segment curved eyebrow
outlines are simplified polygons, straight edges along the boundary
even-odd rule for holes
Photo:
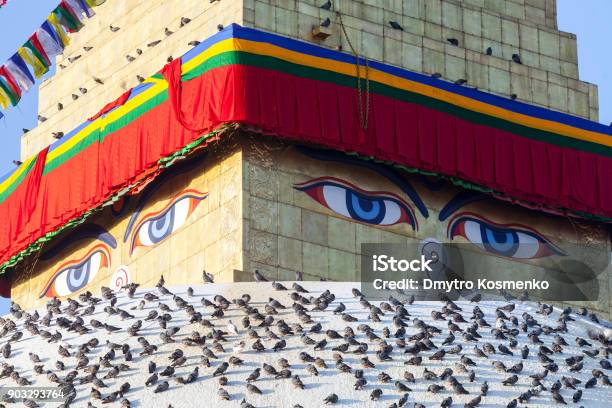
[[[332,161],[365,167],[373,171],[386,178],[393,183],[410,198],[415,206],[426,219],[429,215],[428,211],[422,200],[408,181],[401,177],[397,171],[386,166],[371,161],[367,161],[348,156],[346,153],[328,150],[323,150],[315,149],[304,146],[296,146],[300,152],[312,158],[323,161]]]
[[[48,260],[55,257],[70,245],[82,240],[94,238],[96,240],[102,241],[114,249],[117,247],[116,239],[103,227],[96,224],[86,224],[73,231],[59,242],[53,247],[42,254],[40,258],[42,260]]]
[[[145,187],[141,194],[136,207],[131,215],[124,235],[123,242],[127,242],[130,233],[136,222],[136,221],[142,210],[152,196],[163,183],[174,177],[188,172],[194,169],[206,156],[204,153],[203,155],[184,162],[170,168],[165,171]]]
[[[466,190],[460,192],[451,199],[442,209],[439,214],[439,221],[447,220],[446,219],[460,208],[470,203],[477,201],[492,199],[492,197],[483,193]]]

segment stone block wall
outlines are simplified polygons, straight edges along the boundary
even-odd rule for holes
[[[402,176],[426,206],[429,215],[421,214],[399,186],[362,163],[332,159],[315,159],[297,148],[277,141],[262,141],[255,136],[243,143],[243,212],[244,222],[243,263],[246,273],[237,275],[236,280],[252,280],[251,272],[257,269],[271,280],[296,280],[296,272],[301,272],[305,280],[359,281],[361,268],[361,243],[381,243],[418,244],[430,239],[437,241],[463,244],[463,260],[469,258],[466,264],[496,272],[490,279],[506,276],[520,281],[560,275],[550,275],[550,270],[563,271],[570,277],[565,261],[582,260],[599,274],[589,283],[576,283],[583,291],[592,283],[597,286],[598,302],[564,302],[565,305],[585,306],[612,316],[610,300],[612,269],[610,265],[610,244],[605,226],[557,217],[546,216],[539,212],[491,199],[469,203],[461,207],[447,218],[440,218],[441,210],[462,190],[448,182],[439,188],[429,188],[423,178],[414,174]],[[483,248],[484,232],[471,233],[460,236],[452,232],[460,216],[474,217],[480,231],[504,231],[508,234],[533,234],[546,243],[542,248],[544,255],[528,259],[497,254]],[[384,222],[367,222],[357,219],[357,209],[349,209],[349,194],[361,194],[364,206],[381,197],[402,200],[415,220],[414,229],[406,219],[388,225]],[[544,248],[558,248],[563,255],[548,253]],[[325,193],[322,186],[337,186]],[[385,201],[389,215],[393,205]],[[584,276],[572,276],[580,282]]]
[[[325,1],[315,0],[244,0],[244,25],[295,37],[307,41],[313,41],[312,30],[326,18],[331,20],[331,36],[317,43],[324,46],[351,52],[349,41],[359,55],[427,74],[440,73],[444,80],[466,79],[471,86],[506,97],[515,94],[519,100],[594,120],[598,120],[597,86],[579,80],[575,35],[556,30],[556,0],[518,0],[514,1],[494,0],[341,0],[335,2],[336,8],[329,11],[319,8]],[[390,28],[389,21],[397,21],[403,28],[403,32]],[[521,56],[522,66],[510,60],[515,53]],[[459,47],[449,44],[448,37],[459,40]],[[492,55],[485,54],[488,47],[492,48]],[[341,21],[335,11],[341,11]],[[342,29],[342,20],[347,36]]]
[[[213,2],[198,0],[124,0],[107,2],[96,9],[96,16],[88,20],[82,30],[70,36],[71,41],[62,56],[58,56],[55,74],[40,85],[39,114],[48,119],[22,138],[21,157],[29,157],[56,140],[52,136],[53,132],[68,132],[96,113],[107,103],[117,98],[127,90],[139,84],[137,76],[147,77],[156,73],[167,63],[168,56],[179,57],[193,47],[187,44],[195,40],[202,41],[218,32],[218,25],[226,26],[232,23],[242,24],[242,1],[230,0]],[[190,22],[181,26],[181,18],[189,18]],[[110,25],[120,29],[115,32],[110,30]],[[128,55],[136,59],[131,62],[126,59]],[[63,104],[63,109],[58,111],[58,103]],[[102,80],[103,84],[95,82],[96,78]],[[166,29],[170,30],[172,35],[166,35]],[[160,40],[156,46],[148,45]],[[86,52],[84,47],[94,47]],[[80,88],[87,89],[84,94]],[[75,101],[73,95],[79,96]]]

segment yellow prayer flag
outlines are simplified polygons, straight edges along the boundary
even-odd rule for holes
[[[20,47],[17,52],[20,57],[28,64],[33,68],[34,74],[36,78],[39,78],[49,70],[39,59],[35,57],[30,49],[24,47]]]
[[[69,42],[69,38],[61,25],[58,20],[56,15],[54,14],[50,14],[47,20],[52,26],[55,30],[56,33],[65,48],[67,46]]]
[[[4,110],[8,108],[10,105],[10,100],[9,96],[5,93],[3,89],[0,86],[0,108],[4,109]]]

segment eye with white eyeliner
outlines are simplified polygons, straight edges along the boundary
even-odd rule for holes
[[[132,240],[132,251],[137,247],[141,246],[146,247],[152,247],[163,241],[183,226],[188,218],[195,210],[201,201],[206,198],[207,194],[199,192],[195,190],[186,190],[173,199],[165,208],[158,212],[145,215],[135,228]]]
[[[88,253],[79,260],[71,261],[62,264],[49,280],[39,297],[63,297],[68,296],[78,291],[88,285],[95,277],[100,270],[107,268],[110,264],[110,253],[108,248],[103,244],[99,244],[88,251]]]
[[[448,234],[450,239],[460,236],[485,251],[492,254],[516,259],[534,259],[557,255],[566,255],[562,251],[536,231],[528,227],[519,225],[503,225],[497,224],[470,213],[463,213],[454,217],[448,225]]]
[[[417,227],[414,211],[406,202],[393,193],[377,191],[366,191],[359,188],[346,181],[331,177],[322,177],[307,182],[294,185],[295,189],[305,192],[317,202],[339,215],[360,222],[375,225],[388,226],[407,222],[415,231]]]

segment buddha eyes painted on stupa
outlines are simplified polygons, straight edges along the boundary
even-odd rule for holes
[[[498,224],[472,213],[465,212],[455,215],[448,223],[448,239],[453,240],[457,237],[462,237],[482,250],[494,255],[518,259],[533,259],[547,257],[553,255],[565,255],[562,251],[532,228],[518,224]]]
[[[295,184],[295,189],[306,193],[316,201],[340,216],[362,223],[385,226],[406,223],[414,230],[418,228],[413,208],[403,199],[394,193],[382,191],[367,191],[356,186],[347,181],[333,177],[321,177],[303,183]]]
[[[442,179],[435,182],[423,176],[419,179],[413,176],[409,182],[406,175],[381,164],[360,160],[335,152],[299,148],[302,155],[320,162],[332,162],[338,165],[325,170],[329,173],[293,185],[294,189],[304,193],[336,216],[377,227],[389,227],[408,223],[412,231],[418,231],[419,219],[429,219],[429,212],[425,206],[432,207],[440,206],[438,221],[446,226],[445,236],[437,239],[466,241],[482,251],[495,256],[518,260],[527,260],[565,254],[538,230],[524,225],[519,222],[501,223],[490,220],[496,213],[489,204],[494,201],[492,196],[475,191],[461,190],[458,194],[453,187]],[[485,201],[485,205],[475,210],[472,204]],[[346,178],[336,177],[336,173],[347,174]],[[418,190],[413,187],[413,180],[420,186]],[[512,213],[506,213],[505,218],[512,217]],[[467,206],[470,211],[459,211]]]
[[[92,282],[99,273],[110,268],[112,257],[111,252],[118,247],[115,239],[105,228],[95,224],[87,224],[80,227],[69,234],[55,246],[46,251],[39,260],[44,262],[60,258],[62,254],[86,240],[91,242],[78,252],[76,256],[65,259],[54,269],[51,275],[47,280],[39,294],[39,298],[56,296],[61,297],[68,296],[82,289]]]
[[[181,192],[166,204],[161,210],[143,214],[140,220],[135,223],[131,237],[130,254],[138,247],[153,247],[166,239],[183,226],[189,217],[203,200],[207,197],[207,193],[203,193],[194,189],[190,189]]]

